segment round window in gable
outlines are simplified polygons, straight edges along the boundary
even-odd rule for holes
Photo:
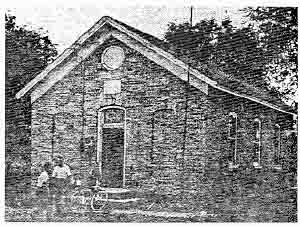
[[[124,52],[122,48],[117,46],[111,46],[107,48],[106,48],[102,54],[101,61],[104,67],[109,70],[114,70],[120,67],[122,64],[125,58],[125,56]]]

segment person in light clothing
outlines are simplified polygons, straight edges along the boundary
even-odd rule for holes
[[[69,166],[63,163],[63,159],[59,159],[61,160],[58,160],[58,165],[54,167],[53,174],[52,172],[52,177],[62,179],[66,179],[64,180],[70,179],[71,175],[72,175]]]
[[[37,187],[35,193],[35,199],[34,201],[35,205],[33,213],[32,212],[32,217],[34,218],[41,214],[46,215],[46,218],[50,217],[49,216],[49,209],[48,211],[49,203],[49,180],[51,173],[51,164],[50,162],[46,162],[43,166],[43,170],[39,176],[37,180]]]
[[[68,189],[70,184],[71,176],[72,176],[71,171],[68,165],[64,164],[64,161],[62,156],[61,155],[57,155],[55,159],[55,166],[52,173],[52,177],[54,182],[54,187],[55,201],[57,213],[61,213],[63,205],[64,205],[63,200],[68,193]]]
[[[51,164],[48,162],[44,164],[42,173],[40,175],[38,178],[37,183],[38,190],[36,191],[41,191],[41,187],[42,188],[47,188],[47,186],[49,179],[49,175],[51,172]],[[46,190],[48,189],[44,189]]]

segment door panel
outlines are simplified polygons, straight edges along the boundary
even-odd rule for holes
[[[102,186],[111,187],[122,187],[123,181],[123,177],[124,155],[124,129],[120,128],[103,128],[102,135],[103,135],[102,156]]]

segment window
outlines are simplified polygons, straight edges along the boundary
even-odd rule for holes
[[[110,107],[103,110],[102,111],[103,119],[101,123],[103,124],[103,128],[114,128],[118,127],[123,128],[124,126],[125,113],[124,109],[115,107]]]
[[[152,124],[151,145],[151,149],[149,149],[149,160],[150,174],[158,180],[163,181],[169,178],[174,178],[174,174],[173,170],[176,169],[176,165],[177,161],[170,161],[170,159],[175,159],[179,158],[183,159],[179,153],[173,151],[179,148],[177,147],[178,141],[178,136],[173,136],[176,132],[174,125],[175,117],[173,109],[165,108],[163,109],[159,109],[153,112],[152,117]]]
[[[253,141],[254,147],[253,145],[254,153],[254,157],[253,166],[256,168],[261,168],[261,120],[257,118],[256,118],[253,123]]]
[[[298,130],[297,123],[297,115],[293,115],[293,123],[292,127],[295,132],[299,131]]]
[[[236,113],[234,112],[230,112],[229,116],[228,129],[228,137],[230,149],[229,162],[229,167],[232,168],[236,168],[238,167],[237,150],[237,129],[238,125],[237,124],[237,120],[238,118]]]
[[[281,162],[281,128],[279,124],[276,124],[274,127],[274,135],[273,139],[274,155],[274,162],[275,166],[280,166]]]
[[[101,61],[104,67],[109,70],[113,70],[117,69],[123,64],[125,57],[125,56],[124,52],[122,48],[117,46],[111,46],[107,48],[106,48],[103,53],[101,59]]]
[[[104,122],[105,124],[114,123],[122,123],[124,120],[124,111],[123,109],[113,108],[109,108],[111,109],[106,109],[104,112]]]

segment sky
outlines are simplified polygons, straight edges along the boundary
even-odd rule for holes
[[[18,0],[5,1],[4,7],[5,13],[9,12],[16,16],[16,21],[18,25],[25,25],[32,29],[47,31],[52,42],[56,44],[59,53],[69,46],[75,41],[96,22],[103,16],[110,16],[136,28],[142,31],[153,35],[159,38],[163,38],[163,34],[167,29],[168,22],[180,22],[189,21],[190,13],[190,6],[193,6],[193,22],[196,23],[202,19],[209,19],[213,17],[220,21],[226,15],[230,17],[235,26],[240,26],[244,19],[242,13],[238,10],[244,7],[261,5],[270,6],[298,6],[297,0],[245,0],[241,1],[235,0],[133,0],[129,1],[113,0],[62,0],[28,0],[24,1]]]
[[[32,29],[37,30],[41,29],[48,32],[50,38],[57,46],[59,53],[69,46],[75,41],[98,20],[103,16],[107,15],[126,23],[142,31],[153,35],[159,38],[163,38],[163,35],[167,28],[169,22],[180,22],[189,21],[190,13],[190,6],[186,5],[145,5],[141,4],[135,5],[122,5],[118,7],[115,5],[108,5],[89,3],[90,2],[77,5],[53,5],[21,6],[9,7],[6,11],[16,16],[16,23],[19,25],[25,25]],[[229,15],[235,25],[238,27],[243,19],[242,13],[238,11],[238,7],[206,6],[201,6],[193,5],[193,22],[196,23],[203,19],[209,19],[213,17],[219,20],[227,15]]]

